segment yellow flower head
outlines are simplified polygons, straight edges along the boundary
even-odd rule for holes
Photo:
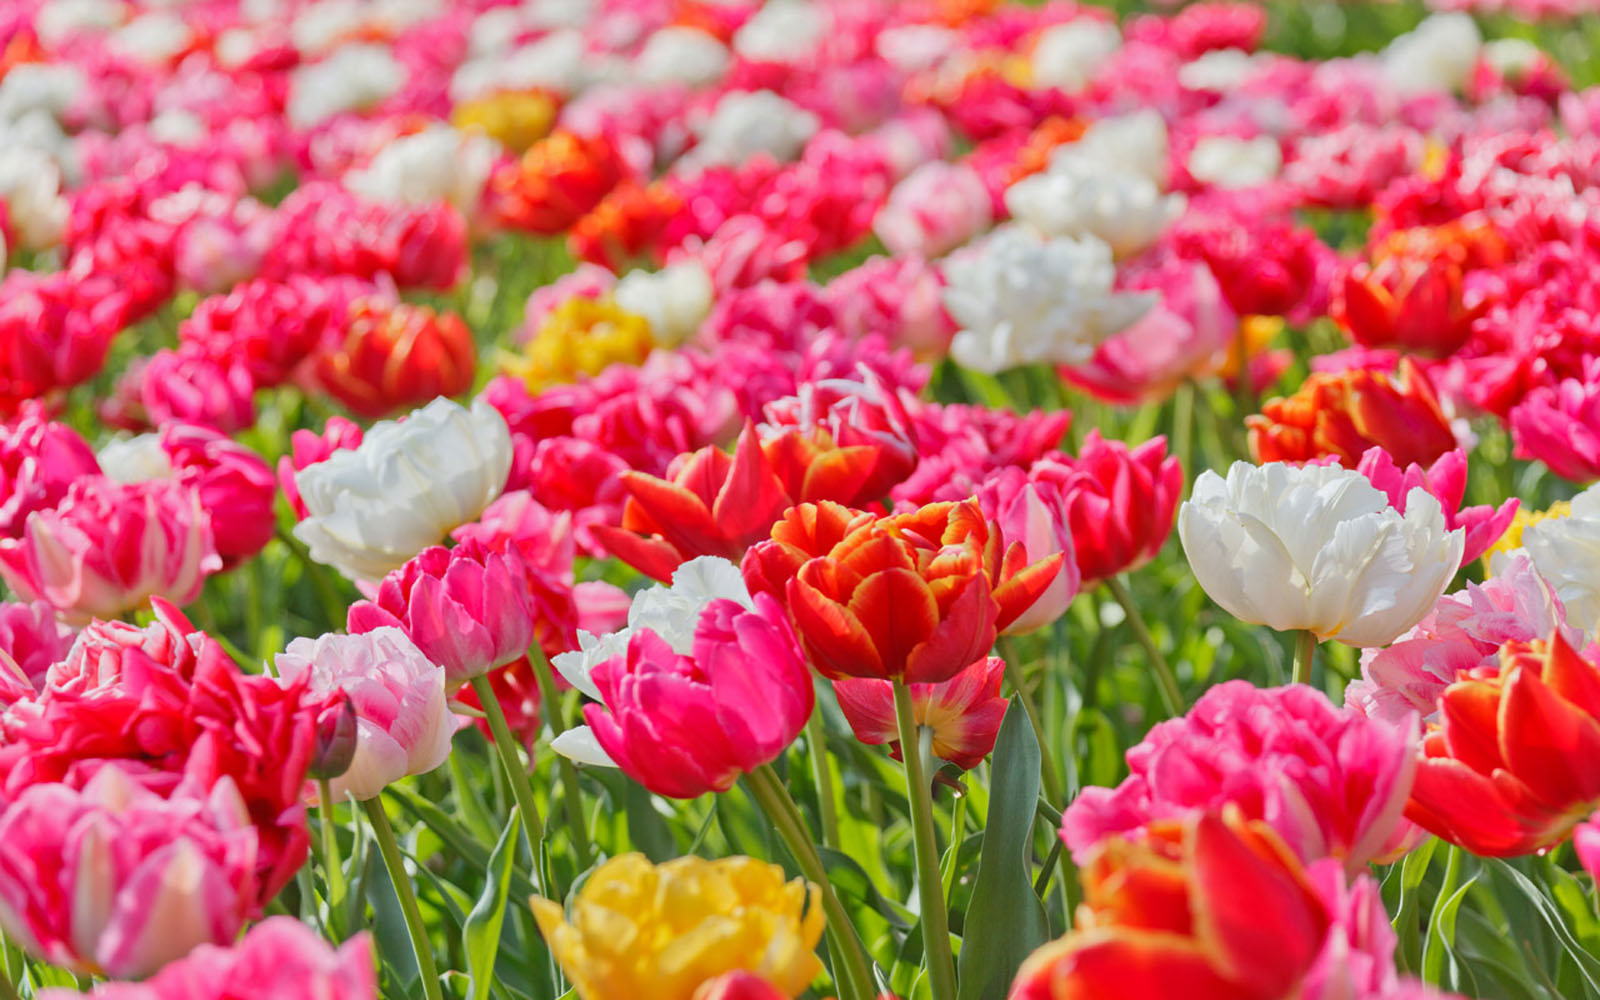
[[[509,150],[521,153],[548,134],[555,120],[558,103],[550,94],[538,91],[496,93],[459,104],[452,110],[451,123],[462,131],[479,131],[498,141]]]
[[[596,299],[575,295],[554,308],[519,355],[504,359],[504,369],[524,380],[530,392],[538,392],[552,385],[575,381],[580,375],[597,373],[612,363],[640,364],[654,347],[647,318],[622,310],[609,296]]]
[[[1525,507],[1519,507],[1510,525],[1498,541],[1486,551],[1482,559],[1486,572],[1489,571],[1492,560],[1497,553],[1509,552],[1522,547],[1522,537],[1526,527],[1548,519],[1558,519],[1570,516],[1571,504],[1566,501],[1558,501],[1543,511],[1530,511]]]
[[[789,998],[802,993],[823,968],[815,952],[824,927],[819,890],[798,879],[787,882],[781,867],[742,856],[712,861],[686,856],[655,866],[641,854],[628,854],[609,860],[593,872],[576,895],[569,922],[559,903],[535,896],[530,903],[542,934],[582,1000],[691,1000],[700,985],[730,971],[743,970],[760,976]]]
[[[1215,369],[1217,375],[1230,379],[1238,377],[1243,362],[1240,351],[1241,346],[1250,360],[1267,351],[1283,331],[1286,325],[1283,317],[1248,315],[1240,319],[1239,335],[1231,340],[1222,359]]]

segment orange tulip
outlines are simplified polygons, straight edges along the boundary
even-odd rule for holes
[[[1423,227],[1391,233],[1373,252],[1371,263],[1358,262],[1349,267],[1335,284],[1332,314],[1358,344],[1370,347],[1395,347],[1438,356],[1450,355],[1468,340],[1473,323],[1486,309],[1486,302],[1467,302],[1463,282],[1469,269],[1498,265],[1506,254],[1505,240],[1489,225],[1458,222],[1438,227]]]
[[[1409,359],[1401,359],[1398,378],[1368,370],[1311,374],[1293,396],[1268,400],[1262,414],[1246,418],[1251,450],[1256,462],[1306,462],[1325,456],[1335,456],[1346,468],[1355,468],[1363,454],[1372,446],[1382,446],[1400,466],[1415,464],[1425,467],[1456,447],[1456,440],[1427,376]]]
[[[644,186],[631,182],[623,182],[572,226],[567,248],[574,258],[607,267],[621,274],[630,261],[651,247],[663,229],[682,208],[682,198],[667,185],[659,182]]]
[[[1547,642],[1505,644],[1498,665],[1465,671],[1439,698],[1439,722],[1426,736],[1406,816],[1442,838],[1483,856],[1509,857],[1544,850],[1560,842],[1600,804],[1600,770],[1593,765],[1600,756],[1600,667],[1579,654],[1557,633]]]
[[[852,509],[838,503],[825,501],[820,503],[801,503],[790,508],[772,528],[769,539],[750,547],[742,562],[741,569],[751,593],[766,592],[783,601],[787,584],[809,560],[826,554],[857,529],[874,521],[872,514]]]
[[[1291,996],[1313,966],[1330,928],[1330,914],[1298,861],[1265,823],[1245,820],[1233,811],[1223,817],[1210,813],[1149,826],[1142,840],[1112,839],[1101,846],[1082,870],[1085,898],[1079,911],[1077,929],[1036,951],[1024,964],[1011,989],[1010,1000],[1153,1000],[1181,995],[1186,1000],[1283,1000]]]
[[[429,307],[405,303],[390,305],[366,301],[353,305],[351,319],[342,341],[333,348],[323,348],[316,356],[311,375],[317,385],[360,417],[378,418],[398,409],[421,405],[439,396],[454,396],[467,390],[472,383],[477,354],[473,337],[461,318],[449,313],[437,314]]]
[[[549,235],[563,233],[593,208],[623,179],[626,167],[619,153],[606,138],[581,136],[573,132],[559,130],[531,146],[519,161],[496,172],[491,179],[491,199],[498,217],[509,226],[536,234]]]

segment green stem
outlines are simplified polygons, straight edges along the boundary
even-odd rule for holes
[[[558,755],[558,767],[563,787],[567,819],[575,848],[583,868],[588,867],[592,854],[583,809],[579,781],[576,767],[570,759]],[[551,667],[540,646],[535,642],[528,655],[533,666],[541,701],[545,708],[545,714],[553,736],[560,736],[566,729]]]
[[[1013,689],[1032,727],[1041,752],[1041,777],[1046,798],[1053,807],[1058,807],[1062,803],[1060,782],[1056,771],[1053,754],[1049,750],[1038,709],[1026,684],[1020,664],[1016,658],[1015,645],[1002,638],[1002,652],[1006,654],[1005,665],[1005,677]]]
[[[280,527],[275,530],[276,537],[292,551],[303,565],[331,626],[337,629],[344,626],[347,616],[346,604],[338,595],[336,585],[329,579],[323,566],[311,558],[309,551],[292,533]]]
[[[806,730],[814,782],[817,788],[819,815],[824,846],[839,851],[841,843],[838,817],[833,785],[833,773],[827,750],[825,726],[820,704],[808,721]]]
[[[841,904],[797,808],[782,782],[768,764],[747,774],[747,785],[752,795],[771,821],[808,880],[817,886],[822,897],[830,941],[835,947],[835,978],[842,1000],[870,1000],[876,993],[870,964],[853,923]]]
[[[1183,713],[1183,698],[1175,676],[1151,635],[1141,613],[1120,578],[1113,576],[1105,580],[1106,587],[1123,610],[1137,640],[1144,649],[1156,676],[1158,689],[1169,716],[1176,717]]]
[[[913,834],[924,948],[933,1000],[955,1000],[955,971],[949,940],[948,917],[939,874],[938,852],[933,821],[929,776],[925,773],[921,737],[914,716],[910,690],[904,680],[897,678],[893,683],[898,732],[913,820]]]
[[[364,801],[363,805],[375,834],[382,857],[399,901],[415,952],[422,987],[426,1000],[443,1000],[439,975],[425,927],[393,829],[378,797]]]
[[[1196,388],[1192,380],[1185,380],[1178,387],[1174,394],[1173,417],[1173,454],[1178,457],[1185,481],[1185,496],[1187,488],[1193,477],[1192,450],[1194,434],[1194,412]]]
[[[16,988],[4,970],[0,968],[0,1000],[21,1000],[20,996]]]
[[[531,854],[537,859],[538,849],[544,835],[544,826],[535,800],[528,773],[520,759],[518,749],[519,745],[511,733],[502,708],[487,676],[480,675],[471,679],[471,685],[488,719],[493,743],[500,758],[527,836]]]
[[[332,796],[329,779],[319,777],[317,781],[318,787],[321,836],[325,880],[328,890],[330,914],[337,911],[344,898],[346,889],[340,854],[338,849],[334,813],[335,800]]]
[[[1318,640],[1315,634],[1308,630],[1302,630],[1297,634],[1295,656],[1293,668],[1292,682],[1299,684],[1309,684],[1314,653]]]

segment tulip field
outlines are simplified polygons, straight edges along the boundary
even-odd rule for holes
[[[4,0],[0,29],[0,1000],[1600,1000],[1600,0]]]

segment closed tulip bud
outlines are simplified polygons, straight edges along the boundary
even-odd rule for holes
[[[1578,653],[1558,631],[1546,642],[1505,644],[1498,664],[1466,671],[1438,697],[1439,722],[1427,732],[1407,815],[1428,830],[1481,856],[1510,857],[1544,850],[1563,841],[1600,803],[1600,776],[1590,764],[1600,752],[1600,666]]]
[[[1257,462],[1304,462],[1331,455],[1348,468],[1354,468],[1368,449],[1380,445],[1400,464],[1427,466],[1456,447],[1456,439],[1428,378],[1408,357],[1400,361],[1398,378],[1366,369],[1339,373],[1312,373],[1293,396],[1268,400],[1261,415],[1248,417],[1251,451]]]
[[[1051,454],[1037,461],[1029,471],[1029,481],[1056,486],[1064,506],[1065,521],[1073,541],[1072,550],[1083,589],[1114,575],[1139,568],[1155,557],[1171,533],[1174,515],[1182,496],[1184,475],[1178,458],[1168,455],[1165,438],[1157,437],[1131,448],[1123,442],[1102,439],[1097,431],[1089,431],[1076,459]]]
[[[338,778],[349,770],[356,753],[358,724],[354,706],[348,694],[341,692],[342,696],[323,708],[316,719],[316,739],[308,774],[313,778],[327,780]]]
[[[512,459],[511,434],[503,417],[484,400],[475,400],[470,410],[441,397],[402,421],[376,423],[354,449],[340,450],[296,473],[295,484],[309,515],[294,527],[294,536],[307,545],[314,560],[333,566],[352,580],[377,580],[401,566],[424,549],[443,540],[452,529],[476,519],[505,487]]]
[[[489,550],[481,542],[465,541],[450,550],[438,545],[425,550],[381,581],[374,599],[355,603],[348,612],[348,631],[357,634],[392,626],[401,629],[430,661],[443,665],[449,690],[525,655],[534,638],[534,616],[527,599],[529,569],[516,549]]]
[[[965,770],[976,767],[992,750],[1009,701],[1000,694],[1005,668],[1004,661],[997,657],[988,657],[969,666],[949,680],[935,684],[913,684],[909,686],[916,725],[932,729],[932,754]],[[886,681],[854,678],[832,682],[839,705],[857,738],[868,745],[891,744],[891,755],[899,760],[903,751],[899,744],[892,684]]]
[[[1462,529],[1448,530],[1438,500],[1420,488],[1410,490],[1403,515],[1359,472],[1328,466],[1253,465],[1236,461],[1225,480],[1209,469],[1197,478],[1191,499],[1181,506],[1178,521],[1180,538],[1194,574],[1209,597],[1237,618],[1283,631],[1300,629],[1358,647],[1382,646],[1416,624],[1439,598],[1460,565],[1464,542]]]
[[[629,996],[657,1000],[695,1000],[698,989],[731,972],[748,972],[771,984],[781,997],[798,997],[823,968],[814,951],[825,928],[819,890],[799,880],[788,881],[778,866],[739,856],[710,861],[688,855],[655,866],[640,854],[626,854],[605,862],[592,872],[570,899],[570,918],[557,901],[534,897],[533,914],[548,947],[575,987],[579,1000],[618,1000]]]
[[[1048,481],[1032,482],[1023,470],[1012,467],[1002,470],[980,487],[976,497],[980,510],[997,527],[1005,559],[1026,565],[1056,554],[1062,554],[1061,568],[1038,599],[1001,631],[1008,634],[1023,634],[1051,624],[1064,613],[1078,591],[1079,570],[1074,551],[1072,534],[1066,523],[1067,500],[1060,487]]]

